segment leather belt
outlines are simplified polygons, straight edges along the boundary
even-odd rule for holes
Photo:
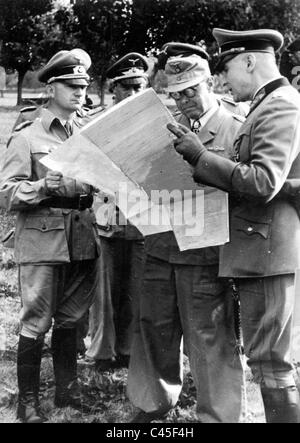
[[[93,203],[93,195],[89,194],[77,194],[76,196],[71,198],[65,197],[51,197],[46,199],[39,203],[39,206],[52,208],[71,209],[83,211],[84,210],[92,207]]]

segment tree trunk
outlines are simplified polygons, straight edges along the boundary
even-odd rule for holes
[[[103,75],[99,75],[97,79],[98,93],[100,100],[100,106],[106,106],[105,103],[105,92],[106,80],[104,76]]]
[[[101,106],[105,106],[105,82],[101,81],[100,94],[100,104]]]
[[[17,93],[18,91],[17,100],[17,105],[21,105],[22,103],[22,91],[23,83],[26,72],[27,71],[18,71],[18,82]]]

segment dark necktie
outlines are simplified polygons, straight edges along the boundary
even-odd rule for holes
[[[72,134],[72,127],[70,123],[70,122],[69,123],[68,120],[64,126],[65,129],[68,135],[69,138]]]
[[[192,127],[192,131],[197,134],[199,133],[201,128],[201,124],[199,120],[195,120],[193,123]]]

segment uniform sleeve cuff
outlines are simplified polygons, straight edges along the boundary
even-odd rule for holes
[[[32,187],[40,198],[42,200],[47,197],[49,197],[48,189],[47,188],[45,179],[42,179],[35,182],[32,182]]]
[[[228,159],[214,153],[207,151],[201,155],[194,169],[193,177],[196,182],[207,185],[215,187],[228,192],[232,189],[232,178],[234,171],[238,164]]]

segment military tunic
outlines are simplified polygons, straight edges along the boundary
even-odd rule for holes
[[[277,85],[278,80],[267,85],[257,97],[257,102],[239,132],[235,144],[237,162],[226,161],[221,163],[208,152],[203,152],[195,169],[194,176],[195,180],[229,191],[231,198],[231,241],[221,249],[220,276],[236,278],[240,288],[241,305],[246,350],[252,370],[257,381],[268,388],[285,388],[295,385],[290,353],[291,349],[292,316],[294,304],[294,272],[300,265],[300,223],[299,216],[300,164],[299,160],[300,146],[300,99],[288,82],[281,79]]]
[[[147,412],[156,413],[164,413],[176,405],[182,386],[182,361],[181,342],[183,336],[185,351],[189,358],[192,373],[197,392],[197,410],[200,421],[216,423],[221,422],[238,422],[241,412],[241,398],[243,382],[240,358],[235,352],[235,339],[233,321],[232,299],[228,292],[227,287],[218,277],[219,263],[219,248],[198,249],[181,252],[178,247],[173,232],[146,237],[145,246],[147,254],[140,301],[140,320],[135,331],[128,380],[128,395],[134,405]],[[243,121],[242,117],[231,114],[220,104],[218,109],[200,131],[198,135],[200,139],[209,150],[224,157],[231,156],[233,141]],[[189,127],[191,122],[183,115],[178,118],[179,122]]]
[[[19,133],[14,134],[7,149],[1,174],[0,189],[0,206],[8,210],[17,212],[15,240],[15,258],[20,267],[20,281],[22,296],[22,306],[21,318],[23,335],[34,338],[44,334],[51,327],[51,317],[54,316],[58,327],[71,328],[80,319],[93,300],[98,277],[97,260],[99,253],[95,217],[92,209],[79,210],[60,207],[58,203],[52,208],[53,197],[66,204],[78,195],[86,194],[90,195],[93,191],[90,186],[66,177],[63,178],[63,186],[51,197],[46,193],[45,178],[48,169],[38,161],[61,144],[68,136],[60,121],[48,109],[42,109],[38,118]],[[76,120],[74,120],[73,131],[77,131]]]

